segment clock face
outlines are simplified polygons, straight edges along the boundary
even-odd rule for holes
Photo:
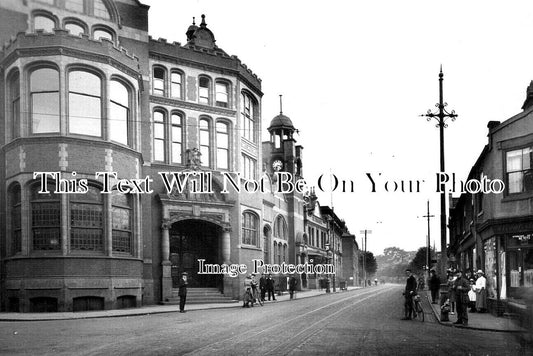
[[[275,171],[279,171],[283,168],[283,164],[281,160],[275,160],[274,162],[273,160],[272,166]]]

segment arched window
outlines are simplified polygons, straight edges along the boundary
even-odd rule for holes
[[[276,219],[274,227],[274,236],[280,239],[287,240],[287,226],[285,220],[280,214]]]
[[[93,31],[93,39],[97,40],[106,39],[110,41],[114,41],[114,38],[113,33],[106,29],[98,28]]]
[[[200,77],[199,80],[199,103],[208,105],[210,102],[210,82],[209,78],[205,77]]]
[[[217,155],[217,168],[222,169],[229,169],[229,133],[228,124],[223,122],[217,121],[216,126],[216,133]]]
[[[158,110],[153,112],[153,123],[154,131],[153,135],[154,139],[154,160],[164,162],[166,157],[165,152],[166,135],[165,134],[165,123],[166,119],[165,114],[161,111]]]
[[[104,247],[103,230],[104,225],[103,212],[103,196],[98,188],[94,186],[89,186],[86,194],[70,194],[70,218],[71,222],[70,239],[70,246],[71,250],[103,251]]]
[[[165,93],[165,83],[166,73],[165,69],[164,69],[160,67],[154,67],[153,70],[152,91],[153,95],[159,95],[163,96]]]
[[[101,137],[102,127],[102,104],[101,99],[102,93],[100,77],[90,72],[82,70],[73,70],[69,72],[69,96],[68,100],[69,128],[70,133]]]
[[[177,163],[182,164],[182,156],[183,148],[182,144],[183,138],[183,127],[182,116],[177,113],[172,113],[171,118],[171,136],[172,148],[171,146],[172,163]]]
[[[128,194],[122,194],[116,191],[113,191],[112,198],[112,245],[113,251],[132,254],[133,250],[132,231],[132,196]]]
[[[18,70],[10,75],[8,80],[9,104],[9,108],[11,119],[11,124],[12,138],[16,138],[20,136],[20,75]]]
[[[81,35],[86,33],[85,28],[78,24],[74,22],[69,22],[65,24],[65,30],[68,30],[71,35],[77,36],[81,36]]]
[[[225,82],[217,81],[215,86],[216,92],[216,106],[225,107],[229,107],[229,85]]]
[[[60,115],[59,112],[59,73],[56,69],[50,68],[40,68],[31,72],[30,79],[30,96],[31,106],[32,128],[32,133],[44,133],[59,132]]]
[[[22,251],[21,228],[22,225],[21,220],[21,186],[17,183],[10,187],[8,195],[9,197],[9,204],[11,211],[11,255],[14,255]]]
[[[263,230],[263,234],[264,242],[263,246],[264,260],[265,263],[270,263],[270,247],[271,235],[271,231],[270,226],[266,225]]]
[[[178,72],[174,71],[172,72],[171,73],[171,81],[170,85],[171,85],[170,89],[171,97],[181,99],[182,95],[182,74]]]
[[[242,244],[249,245],[258,246],[258,217],[253,213],[248,211],[244,211],[242,215]]]
[[[130,118],[130,91],[124,84],[116,80],[111,80],[110,85],[110,104],[109,131],[109,139],[116,142],[128,145],[129,141],[129,136],[130,130],[129,126]]]
[[[56,27],[55,22],[54,20],[46,16],[42,15],[35,15],[33,19],[34,29],[34,31],[41,30],[45,32],[53,32],[54,28]]]
[[[210,122],[206,119],[201,119],[199,123],[200,129],[200,149],[202,166],[210,167]]]
[[[253,100],[250,95],[246,94],[247,93],[242,93],[241,97],[242,101],[241,124],[241,136],[252,142],[256,142],[255,127],[255,122],[254,117],[255,113]]]
[[[39,193],[41,186],[37,184],[31,186],[31,194],[30,203],[31,207],[32,239],[33,250],[61,250],[60,220],[60,200],[59,195],[52,193],[55,189],[55,186],[52,182],[47,185],[48,193]]]

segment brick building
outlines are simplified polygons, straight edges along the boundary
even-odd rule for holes
[[[492,121],[488,123],[488,143],[483,149],[468,175],[468,180],[501,180],[505,186],[502,193],[486,192],[472,193],[466,192],[453,199],[450,214],[450,253],[459,268],[475,272],[479,269],[483,270],[487,279],[487,287],[489,306],[493,312],[501,313],[507,309],[512,311],[525,310],[526,299],[533,291],[533,108],[533,83],[527,90],[527,98],[520,113],[502,122]],[[501,190],[501,184],[485,186]]]
[[[7,0],[0,3],[0,74],[1,119],[0,132],[0,291],[2,311],[67,311],[124,308],[171,301],[181,272],[188,272],[190,288],[209,288],[230,299],[240,298],[244,276],[199,274],[199,258],[210,264],[246,264],[251,271],[253,259],[263,259],[268,263],[304,263],[308,259],[296,246],[305,236],[303,194],[238,192],[248,182],[264,179],[274,186],[277,170],[302,178],[302,147],[295,144],[293,122],[281,113],[270,122],[271,141],[260,143],[262,129],[261,80],[235,56],[229,55],[216,44],[214,33],[208,28],[205,17],[183,29],[187,41],[183,44],[151,39],[148,33],[148,7],[135,0]],[[173,173],[190,175],[183,189],[172,184]],[[33,172],[55,172],[59,174],[35,176]],[[283,289],[284,279],[280,276],[277,287]],[[233,176],[236,187],[227,180]]]

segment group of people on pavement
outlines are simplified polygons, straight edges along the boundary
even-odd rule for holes
[[[275,294],[275,282],[271,274],[266,275],[262,273],[258,283],[256,280],[256,274],[254,273],[246,276],[244,283],[243,307],[253,307],[254,303],[256,303],[256,299],[259,298],[264,302],[268,297],[268,301],[276,301]],[[290,299],[294,299],[294,294],[296,290],[298,282],[294,275],[291,275],[288,282],[289,287]],[[258,295],[258,288],[260,293]]]
[[[466,277],[461,270],[450,270],[447,271],[448,277],[448,295],[446,300],[440,300],[442,310],[450,311],[451,316],[457,312],[457,319],[454,324],[468,325],[468,308],[470,307],[471,312],[485,312],[487,308],[487,304],[486,279],[482,270],[479,270],[474,274],[468,272]],[[401,320],[410,320],[414,314],[413,309],[413,298],[417,292],[417,282],[411,270],[406,269],[407,279],[404,293],[405,299],[404,309],[405,315]],[[428,285],[431,295],[431,303],[437,304],[441,282],[435,270],[431,270]]]

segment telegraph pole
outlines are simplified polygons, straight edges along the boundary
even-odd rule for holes
[[[435,104],[439,111],[433,113],[430,109],[423,116],[427,117],[427,121],[431,121],[431,119],[436,119],[440,137],[440,172],[445,173],[444,142],[444,129],[448,126],[446,122],[447,119],[455,120],[457,116],[453,109],[450,113],[444,108],[448,105],[443,99],[443,79],[442,64],[441,66],[439,76],[439,103]],[[445,273],[447,265],[447,250],[446,227],[446,193],[444,188],[440,197],[440,207],[441,211],[440,216],[441,238],[441,276],[445,276]]]
[[[361,234],[364,234],[364,242],[363,247],[364,251],[363,260],[363,269],[364,283],[364,287],[366,287],[367,279],[366,266],[366,262],[367,242],[367,234],[371,234],[373,230],[369,230],[365,229],[360,231]]]

